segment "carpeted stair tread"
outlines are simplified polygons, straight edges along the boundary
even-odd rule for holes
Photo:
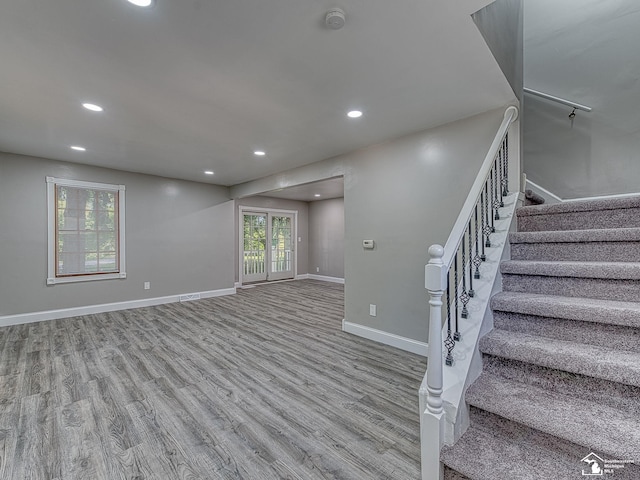
[[[558,439],[520,424],[515,423],[495,415],[471,407],[471,425],[460,439],[452,446],[442,449],[441,458],[446,466],[473,480],[494,480],[498,479],[529,480],[574,478],[576,472],[576,460],[582,458],[582,449],[574,444],[562,442]],[[562,448],[558,448],[560,442]]]
[[[615,471],[616,479],[640,479],[640,194],[632,197],[579,201],[521,207],[516,210],[518,232],[510,232],[511,260],[501,262],[502,291],[491,299],[494,329],[480,339],[478,347],[482,355],[483,373],[466,391],[465,400],[469,410],[470,427],[454,445],[443,448],[441,454],[448,480],[463,478],[482,480],[505,478],[523,480],[547,478],[583,478],[584,457],[593,452],[602,458],[631,460],[637,463]]]
[[[640,262],[587,262],[553,261],[508,260],[501,263],[500,270],[502,274],[525,275],[529,275],[553,277],[568,277],[625,280],[640,280]]]
[[[560,214],[578,212],[592,212],[596,211],[640,208],[640,196],[627,197],[612,199],[587,200],[579,201],[572,201],[554,204],[550,204],[536,205],[521,207],[516,210],[516,215],[519,217],[541,215]]]
[[[640,228],[632,228],[604,229],[576,230],[542,231],[524,232],[511,232],[509,235],[509,240],[511,244],[531,243],[570,243],[603,242],[631,242],[640,241]]]
[[[527,314],[553,318],[581,321],[603,323],[640,328],[640,303],[576,297],[568,297],[518,292],[502,292],[495,295],[491,301],[491,306],[494,311],[500,311]]]
[[[494,329],[480,340],[480,351],[487,354],[530,363],[546,367],[640,387],[640,352],[618,351],[598,346],[588,345],[498,329]]]
[[[603,452],[613,458],[623,458],[640,462],[640,419],[635,415],[597,403],[571,396],[564,395],[487,373],[483,373],[467,391],[466,400],[468,404],[567,441],[580,444],[587,450]]]
[[[528,206],[516,209],[518,231],[530,231],[582,230],[594,228],[600,229],[604,228],[613,229],[636,227],[640,227],[640,196],[626,198],[572,202],[566,202],[561,204]]]

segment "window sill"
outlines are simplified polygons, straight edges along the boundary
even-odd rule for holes
[[[47,278],[47,285],[52,285],[68,283],[75,283],[93,281],[107,280],[116,279],[126,279],[126,273],[122,272],[122,273],[105,274],[95,275],[83,275],[64,277],[51,277]]]

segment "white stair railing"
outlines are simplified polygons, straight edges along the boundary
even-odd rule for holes
[[[493,283],[493,278],[481,279],[481,266],[489,255],[498,230],[505,235],[505,217],[513,214],[517,193],[509,194],[509,184],[519,184],[519,154],[509,155],[509,129],[518,116],[518,108],[511,106],[506,109],[503,120],[445,245],[432,245],[429,249],[429,261],[425,268],[425,286],[429,295],[429,352],[426,376],[420,391],[421,421],[421,444],[422,478],[432,480],[442,478],[442,467],[439,459],[440,451],[446,437],[444,390],[449,368],[464,379],[456,383],[465,382],[477,338],[464,339],[471,342],[471,353],[467,344],[461,365],[455,365],[454,352],[457,343],[463,343],[459,321],[469,317],[470,303],[476,296],[473,282]],[[472,337],[478,337],[484,311],[482,317],[473,319],[477,324]],[[489,299],[482,289],[486,304]]]

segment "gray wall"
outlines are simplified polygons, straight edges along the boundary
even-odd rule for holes
[[[527,95],[524,104],[524,170],[528,179],[563,199],[567,199],[617,194],[640,192],[640,135],[615,126],[608,122],[605,115],[595,109],[592,113],[578,112],[572,125],[568,115],[572,109]]]
[[[317,275],[340,278],[344,278],[344,235],[345,229],[344,198],[338,198],[311,202],[309,206],[309,273]]]
[[[503,118],[504,108],[404,137],[382,144],[232,188],[231,195],[259,191],[269,191],[344,174],[345,250],[345,320],[420,341],[427,341],[427,296],[424,287],[424,265],[427,261],[427,249],[432,244],[445,242]],[[365,238],[377,241],[375,250],[364,250],[361,243]],[[369,304],[377,304],[377,317],[369,317]]]
[[[523,0],[497,0],[472,15],[472,17],[518,99],[522,100],[523,86]]]
[[[522,105],[524,94],[523,90],[524,84],[524,5],[523,0],[496,0],[472,15],[473,19],[510,85]],[[524,170],[524,146],[520,141],[520,171]],[[524,136],[523,122],[520,122],[520,138]]]
[[[500,109],[419,133],[349,155],[345,160],[345,315],[347,321],[420,341],[428,341],[427,323],[428,305],[424,282],[424,266],[427,261],[427,248],[434,243],[444,244],[502,120],[504,110]],[[374,250],[363,250],[362,239],[372,239],[376,242]],[[369,304],[377,304],[377,317],[369,316]]]
[[[234,224],[234,259],[239,259],[239,206],[247,206],[266,209],[277,209],[294,211],[298,211],[298,236],[300,240],[297,243],[297,273],[300,275],[308,273],[308,254],[309,204],[305,202],[283,199],[260,196],[253,196],[235,200]],[[235,282],[239,281],[239,262],[234,260],[235,266]]]
[[[233,201],[229,201],[228,188],[23,156],[0,153],[0,286],[0,315],[25,313],[206,291],[233,287],[234,260],[233,255],[233,232],[227,227],[233,224]],[[46,176],[126,185],[126,251],[127,279],[109,280],[47,286],[47,229]],[[151,282],[151,290],[143,290],[144,281]]]

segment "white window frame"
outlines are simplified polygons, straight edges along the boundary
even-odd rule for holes
[[[47,186],[47,218],[48,222],[47,231],[48,240],[47,285],[114,279],[126,279],[125,248],[125,186],[56,178],[47,176],[46,180]],[[56,230],[57,226],[56,221],[56,186],[65,186],[118,192],[118,247],[119,273],[97,273],[89,275],[83,275],[56,277]]]

